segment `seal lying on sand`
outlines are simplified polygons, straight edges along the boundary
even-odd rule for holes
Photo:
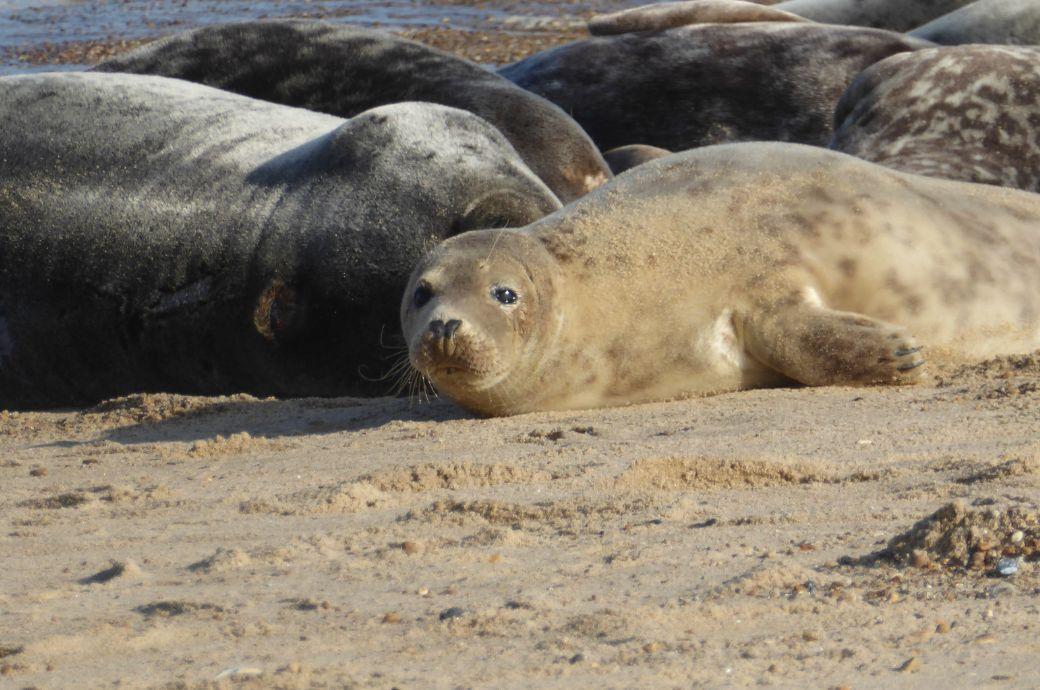
[[[389,383],[367,383],[362,375],[377,376],[387,351],[381,343],[381,329],[391,326],[410,268],[434,242],[466,229],[523,225],[559,207],[559,203],[494,127],[468,112],[430,104],[402,104],[378,108],[348,120],[258,101],[178,80],[130,75],[63,73],[0,78],[0,405],[17,407],[79,404],[133,391],[154,390],[212,394],[238,391],[286,395],[385,394]]]
[[[406,101],[425,101],[459,108],[478,114],[501,130],[528,165],[565,202],[581,196],[610,177],[609,169],[588,137],[575,122],[556,106],[515,86],[479,65],[418,43],[373,30],[318,23],[282,22],[247,22],[206,27],[168,37],[98,64],[97,71],[149,74],[184,79],[263,100],[300,107],[347,118],[377,106]]]
[[[588,24],[589,32],[595,36],[612,35],[642,31],[660,30],[693,24],[755,22],[810,22],[803,17],[767,6],[743,0],[688,0],[676,2],[660,2],[607,14],[595,16]]]
[[[944,45],[979,43],[1015,45],[1040,45],[1040,3],[1035,0],[978,0],[956,11],[942,16],[912,31],[910,35]]]
[[[778,21],[816,21],[829,24],[864,26],[899,31],[909,31],[911,36],[947,45],[975,43],[1030,45],[1040,43],[1040,4],[1033,0],[873,0],[793,0],[768,7],[740,0],[683,0],[675,2],[661,2],[594,17],[587,26],[593,35],[612,35],[637,31],[660,30],[693,24]]]
[[[521,229],[469,232],[443,242],[418,264],[402,301],[402,322],[412,364],[446,397],[479,414],[492,415],[628,404],[796,382],[811,385],[908,384],[919,377],[923,360],[918,341],[972,357],[1040,347],[1040,196],[1018,191],[903,174],[832,151],[796,145],[756,143],[709,147],[648,162],[549,217]]]
[[[838,104],[835,119],[837,128],[830,147],[895,169],[937,177],[1020,188],[1040,193],[1040,49],[977,45],[926,50],[893,56],[869,68],[855,80]]]
[[[833,106],[854,77],[869,65],[896,53],[933,46],[929,43],[881,30],[808,24],[764,23],[689,26],[653,33],[628,34],[583,40],[540,53],[501,69],[499,74],[557,104],[573,116],[603,151],[628,144],[646,144],[677,151],[717,143],[754,140],[776,140],[825,145],[832,135]]]

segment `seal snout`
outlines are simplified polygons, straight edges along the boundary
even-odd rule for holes
[[[457,319],[450,319],[446,321],[439,319],[431,320],[422,336],[421,347],[427,359],[436,366],[446,360],[450,360],[456,353],[457,340],[456,335],[463,321]]]

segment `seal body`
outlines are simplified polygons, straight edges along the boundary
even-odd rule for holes
[[[953,12],[949,13],[913,30],[910,35],[940,44],[951,45],[978,43],[1015,45],[1040,45],[1040,4],[1032,0],[977,0]]]
[[[634,144],[605,151],[603,155],[612,171],[616,175],[642,164],[671,154],[672,152],[661,148],[644,145]]]
[[[632,170],[579,202],[519,230],[469,232],[441,243],[416,268],[402,303],[402,320],[413,363],[447,397],[482,415],[627,404],[722,392],[794,381],[807,385],[909,383],[919,377],[923,360],[922,344],[973,358],[1040,347],[1040,197],[1020,191],[908,175],[824,149],[786,144],[740,144],[705,148],[656,160]]]
[[[857,78],[836,106],[836,133],[829,147],[893,168],[930,176],[1011,187],[1040,192],[1040,56],[1040,49],[981,45],[972,45],[923,50],[894,56],[874,65]]]
[[[689,26],[663,31],[594,38],[548,50],[503,68],[500,73],[517,84],[556,103],[576,119],[602,150],[633,144],[646,144],[676,151],[719,143],[756,140],[775,140],[825,145],[832,135],[833,106],[858,72],[892,54],[933,45],[881,30],[808,24],[763,23]]]
[[[386,368],[399,294],[415,261],[435,242],[465,229],[525,224],[560,205],[495,128],[471,113],[432,104],[401,104],[375,109],[349,120],[268,103],[177,80],[131,75],[64,73],[0,78],[0,365],[0,405],[21,407],[79,404],[134,391],[153,390],[211,394],[240,391],[284,395],[330,395],[386,392],[390,384],[369,382]]]
[[[507,137],[531,169],[565,202],[578,197],[610,178],[609,169],[584,131],[558,107],[521,89],[479,65],[427,46],[377,31],[322,23],[280,21],[236,23],[206,27],[174,35],[99,64],[95,70],[157,75],[193,81],[251,97],[348,118],[377,106],[408,101],[431,102],[467,110],[491,122]]]
[[[822,23],[871,27],[903,32],[908,31],[934,19],[968,5],[973,0],[787,0],[771,6],[776,10],[792,13],[811,20]]]
[[[587,26],[593,36],[612,35],[642,31],[660,30],[693,24],[715,23],[764,22],[774,21],[787,22],[809,22],[803,17],[768,6],[742,0],[681,0],[674,2],[660,2],[607,14],[594,16]]]

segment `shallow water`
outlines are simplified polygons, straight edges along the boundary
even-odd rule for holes
[[[640,3],[634,1],[618,0],[605,2],[501,1],[476,2],[458,1],[424,2],[414,0],[195,0],[0,0],[0,73],[80,68],[84,65],[32,65],[30,53],[44,46],[61,46],[93,41],[115,41],[155,37],[207,24],[256,19],[283,17],[322,19],[374,27],[410,28],[448,26],[459,29],[516,30],[537,29],[541,23],[574,16],[575,23],[581,23],[576,13],[601,8],[606,10]]]

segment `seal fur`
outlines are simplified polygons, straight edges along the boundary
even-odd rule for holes
[[[573,116],[603,151],[635,143],[677,151],[719,143],[757,140],[799,142],[825,146],[833,134],[833,106],[859,71],[888,56],[934,44],[881,30],[808,24],[764,23],[689,26],[657,32],[594,38],[547,50],[501,69],[500,74],[560,106]]]
[[[588,24],[589,32],[595,36],[612,35],[642,31],[662,30],[692,24],[754,22],[809,22],[803,17],[767,6],[741,0],[682,0],[684,1],[655,3],[612,13],[595,16]]]
[[[399,295],[415,262],[437,241],[466,229],[525,224],[559,207],[557,200],[494,127],[472,113],[423,102],[380,107],[348,120],[251,99],[179,80],[133,75],[62,73],[0,78],[0,402],[3,407],[73,405],[144,390],[207,394],[242,392],[298,396],[385,393],[392,383],[370,381],[387,369]]]
[[[982,45],[930,49],[893,56],[868,69],[856,79],[839,102],[836,111],[836,131],[830,147],[898,170],[931,176],[1040,191],[1040,49]]]
[[[408,101],[429,102],[467,110],[487,119],[507,137],[528,165],[565,202],[581,196],[611,177],[609,169],[584,131],[559,108],[474,63],[427,46],[379,31],[317,22],[271,21],[216,25],[179,33],[100,63],[97,71],[147,74],[184,79],[255,98],[348,118],[377,106]]]
[[[1027,350],[1040,346],[1040,197],[1020,191],[908,175],[824,149],[786,144],[736,144],[696,150],[652,161],[621,176],[589,196],[523,229],[466,233],[443,242],[418,264],[402,302],[402,323],[412,362],[447,397],[478,414],[493,415],[638,403],[795,382],[810,385],[902,384],[920,378],[924,344],[971,358]]]

